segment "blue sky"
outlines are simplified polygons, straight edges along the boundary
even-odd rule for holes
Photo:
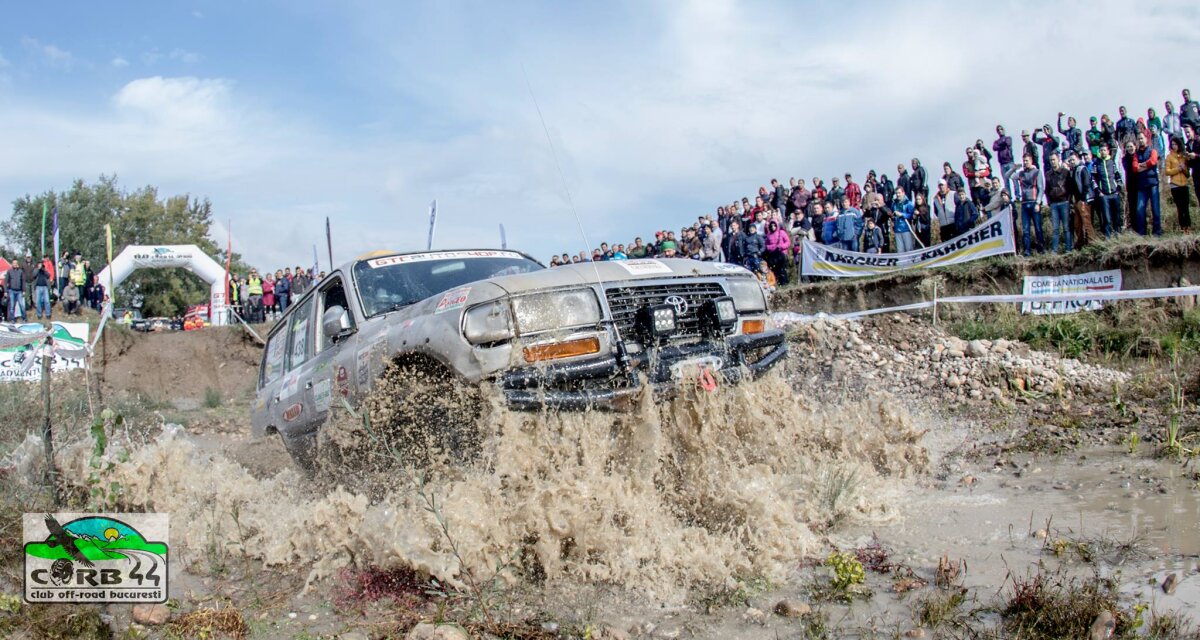
[[[931,166],[961,162],[962,149],[979,137],[990,143],[997,121],[1014,134],[1052,120],[1059,109],[1084,119],[1126,103],[1136,115],[1177,96],[1184,85],[1200,93],[1200,6],[1176,0],[963,3],[913,0],[905,3],[707,2],[498,3],[228,2],[24,3],[8,7],[0,31],[0,195],[5,201],[114,172],[129,189],[144,185],[211,198],[221,227],[232,222],[235,248],[263,268],[307,260],[331,216],[338,261],[368,250],[423,248],[428,201],[439,201],[438,246],[493,246],[503,222],[511,245],[545,259],[551,253],[583,248],[525,79],[526,74],[546,119],[572,196],[592,242],[620,242],[692,221],[770,180],[887,170],[915,155]]]

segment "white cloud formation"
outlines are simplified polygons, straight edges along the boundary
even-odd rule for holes
[[[124,57],[120,56],[116,56],[110,61],[110,65],[116,68],[124,68],[129,66],[129,62]]]
[[[170,52],[164,53],[156,47],[148,51],[144,52],[141,56],[143,63],[148,66],[156,64],[164,60],[169,60],[179,62],[186,65],[190,65],[200,62],[204,57],[199,53],[181,48],[174,48]]]
[[[914,0],[906,4],[814,6],[800,14],[789,4],[747,6],[731,2],[614,5],[610,24],[585,20],[568,28],[528,29],[525,16],[505,17],[502,7],[466,27],[395,32],[395,24],[454,24],[453,9],[436,7],[434,16],[375,15],[358,27],[354,46],[343,51],[347,70],[387,100],[415,103],[428,128],[382,111],[369,123],[317,122],[293,96],[264,96],[227,79],[151,76],[115,88],[109,107],[65,109],[0,96],[0,139],[22,153],[0,156],[0,190],[10,198],[115,171],[126,185],[158,184],[164,192],[211,196],[221,223],[231,218],[236,249],[264,268],[310,260],[313,243],[324,257],[324,217],[333,218],[336,258],[343,259],[372,248],[422,248],[429,200],[439,200],[438,246],[484,246],[498,243],[497,224],[505,223],[510,245],[540,256],[582,248],[521,68],[525,64],[573,197],[593,241],[625,242],[659,228],[677,228],[770,180],[889,170],[916,155],[930,167],[961,161],[962,149],[979,137],[990,143],[997,121],[1014,133],[1052,120],[1059,109],[1083,117],[1127,103],[1135,114],[1174,98],[1194,73],[1189,61],[1200,55],[1200,8],[1177,0],[1148,0],[1145,9],[1132,13],[1118,0],[1065,0],[1047,5],[1023,0],[985,6]],[[1098,46],[1097,34],[1119,34],[1110,46]]]
[[[44,63],[52,67],[62,69],[70,69],[75,61],[73,55],[68,51],[62,49],[52,44],[44,44],[36,39],[24,36],[21,40],[22,46],[35,55]]]

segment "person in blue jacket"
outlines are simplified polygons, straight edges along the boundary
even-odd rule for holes
[[[915,248],[915,237],[913,232],[912,223],[914,212],[914,203],[908,199],[904,189],[897,187],[892,205],[893,217],[893,234],[895,238],[897,253],[912,252]]]

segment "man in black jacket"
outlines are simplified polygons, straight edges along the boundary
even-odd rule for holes
[[[929,186],[927,172],[916,157],[911,160],[912,171],[909,178],[909,189],[905,191],[915,200],[916,195],[920,194],[924,196],[922,201],[927,203],[929,198]]]
[[[744,239],[744,235],[741,231],[741,225],[739,221],[733,221],[730,225],[730,230],[723,240],[723,244],[722,248],[726,262],[739,265],[743,264],[745,246]]]
[[[1122,174],[1106,145],[1100,145],[1100,156],[1096,158],[1092,168],[1096,195],[1095,199],[1099,212],[1104,234],[1108,238],[1114,233],[1120,233],[1124,228],[1120,196],[1120,190],[1122,179]]]
[[[38,319],[51,319],[50,288],[52,279],[49,272],[46,268],[49,258],[45,256],[33,279],[35,308]]]
[[[1072,173],[1072,178],[1069,184],[1069,190],[1072,211],[1071,224],[1075,248],[1082,248],[1095,239],[1096,233],[1091,218],[1091,212],[1088,202],[1093,196],[1093,180],[1089,169],[1073,151],[1068,154],[1068,166]]]

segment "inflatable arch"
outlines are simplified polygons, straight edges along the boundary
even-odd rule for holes
[[[185,268],[198,276],[210,284],[209,318],[213,325],[222,325],[226,323],[226,271],[222,266],[194,245],[173,245],[141,246],[129,245],[113,261],[98,274],[102,285],[114,288],[118,286],[137,269],[148,268]]]

